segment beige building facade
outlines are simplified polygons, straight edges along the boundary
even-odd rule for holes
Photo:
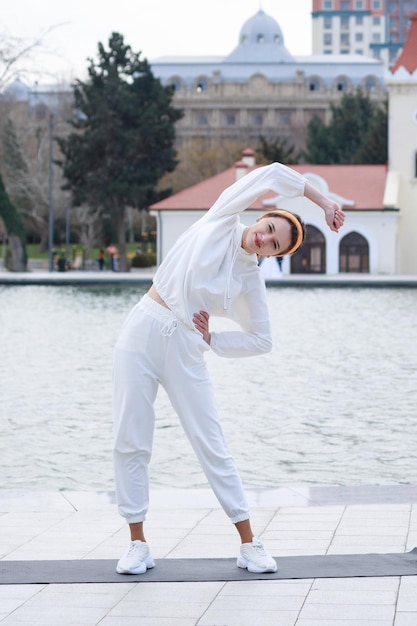
[[[150,61],[152,72],[163,84],[172,86],[174,90],[173,104],[184,111],[184,116],[176,125],[177,142],[186,143],[195,138],[227,138],[240,141],[242,145],[256,145],[260,135],[270,139],[287,139],[289,144],[301,149],[305,147],[307,127],[312,117],[317,116],[327,123],[330,118],[331,104],[337,104],[345,92],[354,92],[359,88],[373,100],[383,102],[387,96],[384,82],[385,70],[381,61],[359,55],[328,55],[320,54],[302,57],[296,57],[287,50],[281,28],[274,18],[260,10],[242,25],[237,46],[227,57],[164,57]]]

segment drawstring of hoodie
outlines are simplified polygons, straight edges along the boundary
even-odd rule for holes
[[[231,297],[231,282],[234,264],[240,247],[236,245],[232,259],[229,268],[226,284],[224,294],[224,310],[228,310],[228,301]]]

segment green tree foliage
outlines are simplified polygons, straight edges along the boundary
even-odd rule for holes
[[[120,255],[120,266],[122,270],[126,269],[125,213],[128,206],[146,209],[152,203],[168,195],[168,189],[157,191],[157,184],[164,174],[173,170],[177,164],[174,146],[175,136],[175,122],[184,115],[171,105],[173,93],[171,87],[163,87],[158,79],[154,78],[147,60],[140,60],[140,53],[135,53],[124,42],[122,35],[114,32],[110,37],[108,50],[98,43],[98,62],[90,61],[87,82],[77,81],[73,91],[77,116],[71,123],[75,130],[66,138],[58,139],[64,158],[62,162],[63,173],[76,205],[86,204],[111,216],[117,236]]]
[[[272,141],[268,141],[268,139],[261,135],[259,138],[259,143],[256,149],[258,156],[258,162],[264,162],[268,163],[273,162],[279,162],[287,164],[295,164],[299,163],[300,157],[299,153],[296,152],[295,146],[289,145],[286,139],[277,138]]]
[[[7,233],[11,256],[11,269],[14,271],[25,271],[27,262],[26,245],[26,238],[22,220],[20,215],[11,202],[8,196],[1,175],[0,177],[0,218],[2,218]]]
[[[319,164],[381,164],[386,163],[388,156],[387,138],[388,134],[388,120],[387,105],[382,107],[372,101],[360,91],[355,94],[344,94],[339,105],[331,105],[332,118],[327,127],[320,118],[315,117],[310,121],[307,132],[306,150],[302,155],[307,162]]]

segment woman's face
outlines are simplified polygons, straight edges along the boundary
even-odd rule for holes
[[[245,229],[242,236],[242,241],[241,245],[246,252],[253,253],[267,257],[280,255],[291,246],[291,226],[288,220],[284,218],[267,216],[258,218],[256,222],[251,226]]]

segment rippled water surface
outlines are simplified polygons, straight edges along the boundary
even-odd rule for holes
[[[226,436],[246,486],[267,487],[298,483],[321,484],[368,484],[417,483],[417,289],[311,289],[270,287],[268,293],[274,336],[274,350],[267,356],[225,360],[209,352],[207,356]],[[140,289],[126,288],[0,287],[0,472],[2,488],[112,490],[111,368],[113,347],[124,316],[142,293]],[[157,400],[157,424],[150,479],[154,487],[206,487],[206,481],[162,389]],[[229,328],[224,321],[214,320],[213,329]]]

